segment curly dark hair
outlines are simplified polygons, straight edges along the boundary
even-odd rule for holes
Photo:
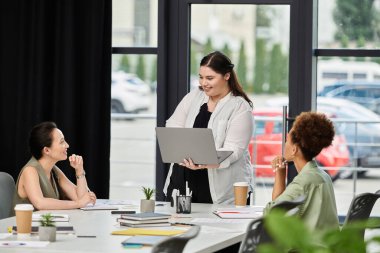
[[[298,146],[301,150],[304,157],[307,161],[311,160],[319,154],[323,148],[330,146],[333,140],[335,133],[334,126],[332,122],[325,115],[321,113],[311,112],[303,112],[298,116],[297,116],[293,125],[290,135],[292,142]]]

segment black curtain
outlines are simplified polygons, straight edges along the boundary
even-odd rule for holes
[[[0,3],[0,128],[1,141],[0,154],[0,171],[8,172],[16,179],[20,170],[30,157],[27,141],[29,132],[33,125],[47,120],[56,122],[70,146],[69,153],[83,155],[86,174],[90,189],[94,191],[99,198],[109,198],[110,114],[111,52],[111,0],[5,0]],[[70,168],[68,161],[62,161],[57,164],[74,183],[75,181],[74,169]]]

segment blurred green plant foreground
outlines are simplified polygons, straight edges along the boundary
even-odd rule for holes
[[[361,231],[366,228],[380,228],[380,218],[371,218],[367,221],[355,222],[351,224],[345,225],[344,229],[340,231],[335,229],[320,231],[310,231],[298,216],[284,216],[284,212],[277,210],[273,210],[264,218],[264,226],[274,241],[270,244],[262,244],[258,246],[258,253],[283,253],[287,252],[300,253],[365,253],[367,244],[380,244],[380,235],[375,236],[364,241],[360,232]]]

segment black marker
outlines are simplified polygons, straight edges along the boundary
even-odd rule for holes
[[[114,210],[110,212],[112,213],[110,214],[134,214],[137,212],[135,211],[120,210]]]

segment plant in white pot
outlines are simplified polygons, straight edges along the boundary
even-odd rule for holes
[[[151,199],[155,191],[153,188],[146,187],[142,187],[142,190],[145,196],[145,199],[141,199],[140,206],[140,212],[154,212],[155,208],[155,200]]]
[[[48,213],[41,215],[41,219],[40,224],[38,231],[40,241],[48,241],[52,242],[56,241],[56,227],[54,221],[53,222],[54,217],[51,213]]]

